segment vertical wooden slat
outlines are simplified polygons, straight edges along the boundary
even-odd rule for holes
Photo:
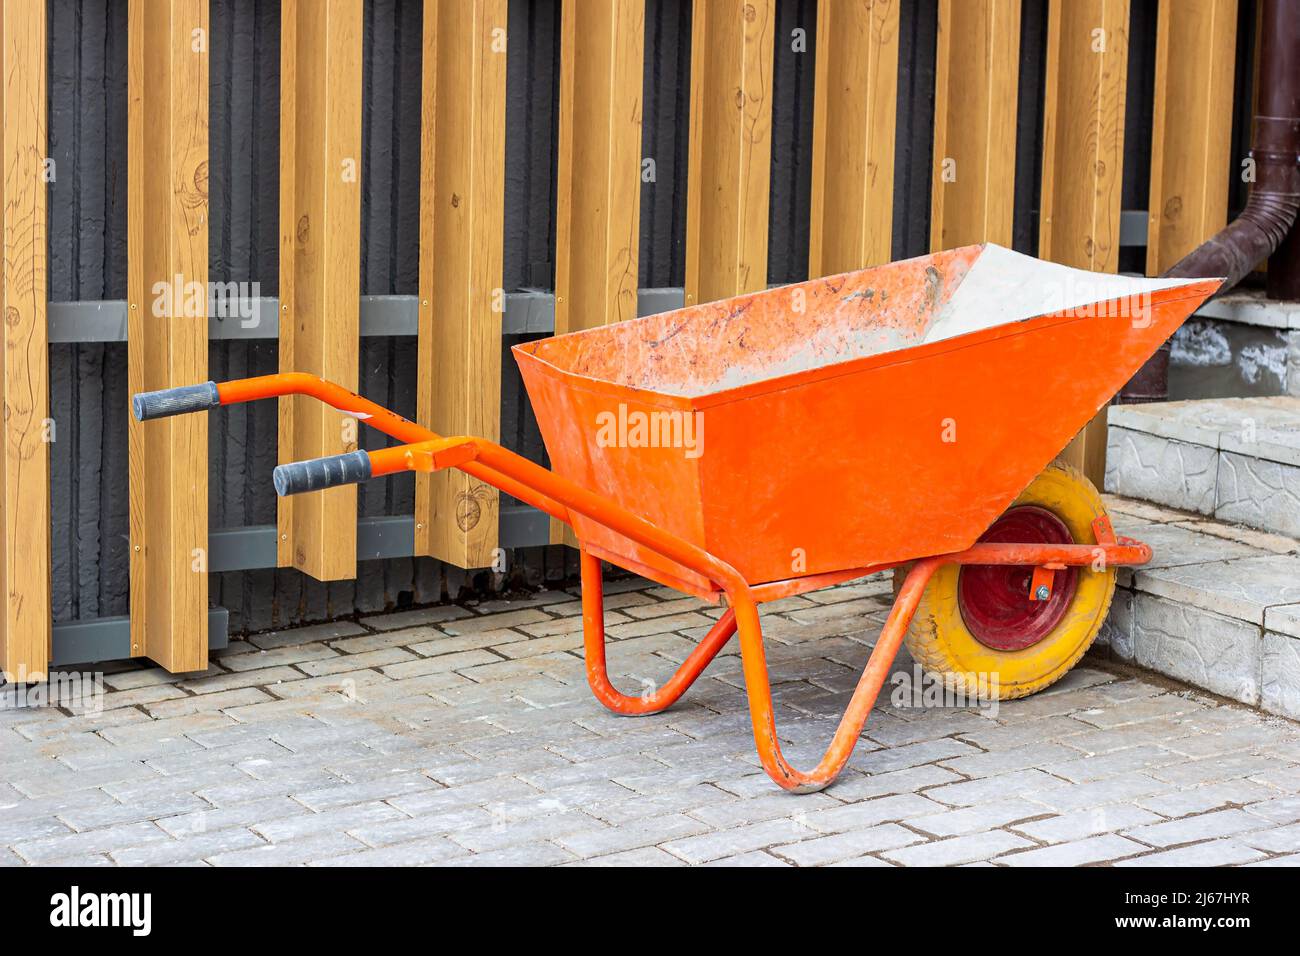
[[[567,0],[562,5],[556,242],[555,329],[557,334],[590,328],[637,316],[639,208],[645,0]],[[561,522],[552,521],[552,543],[575,543],[571,530]]]
[[[1020,20],[1020,0],[940,0],[938,13],[931,230],[931,251],[988,241],[1010,246],[1012,242]]]
[[[361,0],[282,0],[281,51],[280,260],[280,371],[310,372],[354,391],[358,385],[360,265],[360,207],[363,9]],[[293,566],[322,581],[355,577],[357,508],[356,487],[348,486],[279,500],[278,518],[278,565]],[[299,396],[280,400],[279,461],[285,462],[355,451],[360,423],[313,399]]]
[[[772,92],[774,57],[775,0],[700,0],[693,4],[685,277],[685,303],[690,305],[766,288],[768,246]]]
[[[1120,235],[1124,120],[1128,48],[1129,0],[1053,0],[1049,11],[1044,116],[1044,143],[1040,213],[1040,257],[1075,267],[1111,273],[1117,270]],[[1104,407],[1070,444],[1062,456],[1100,486],[1104,475],[1106,436],[1106,411]]]
[[[3,391],[3,453],[0,457],[0,522],[4,609],[0,622],[0,669],[8,680],[42,680],[48,667],[51,637],[49,467],[48,378],[46,307],[47,287],[46,114],[46,3],[27,0],[3,0],[0,9],[0,64],[3,80],[0,102],[0,199],[3,242],[0,282],[5,331],[0,386]]]
[[[817,15],[809,264],[810,278],[887,263],[891,256],[899,23],[899,0],[819,0]]]
[[[1156,49],[1147,260],[1148,275],[1159,275],[1226,224],[1227,210],[1237,13],[1237,0],[1160,0]]]
[[[128,15],[128,375],[131,393],[202,382],[207,376],[209,10],[207,0],[131,0]],[[147,655],[170,671],[193,671],[207,667],[207,616],[208,420],[200,414],[129,425],[129,455],[131,554],[131,628],[133,653]]]
[[[443,435],[471,434],[496,440],[500,429],[501,314],[503,310],[504,151],[507,0],[426,0],[424,11],[423,95],[421,151],[420,295],[418,419]],[[491,565],[498,545],[498,494],[492,487],[455,470],[416,478],[416,551],[465,568]]]

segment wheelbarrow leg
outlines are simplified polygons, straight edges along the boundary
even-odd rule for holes
[[[672,705],[695,681],[736,631],[735,611],[729,607],[662,688],[642,696],[629,696],[618,691],[609,680],[606,664],[603,610],[603,588],[600,559],[584,550],[580,554],[584,637],[586,668],[589,684],[596,698],[609,709],[623,715],[638,716],[657,713]]]
[[[770,684],[756,603],[746,594],[734,597],[744,674],[756,746],[763,768],[778,785],[797,794],[819,791],[834,781],[851,754],[892,664],[927,583],[942,562],[938,559],[924,559],[915,564],[903,585],[826,752],[817,766],[807,773],[794,769],[782,755],[776,732]]]

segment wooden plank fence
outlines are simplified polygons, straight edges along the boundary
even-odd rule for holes
[[[1237,0],[1161,0],[1157,34],[1147,255],[1147,274],[1159,275],[1227,223],[1227,193],[1222,187],[1229,174]]]
[[[507,0],[426,0],[424,5],[420,173],[418,418],[442,434],[499,435],[502,344]],[[129,0],[129,380],[132,391],[198,382],[207,378],[209,0]],[[280,364],[356,387],[358,376],[363,0],[282,0],[280,166]],[[49,474],[46,344],[45,153],[45,3],[0,0],[4,310],[5,314],[3,495],[0,499],[6,610],[0,620],[0,665],[7,675],[41,675],[50,658]],[[645,0],[564,0],[561,15],[555,328],[563,333],[630,318],[637,312]],[[777,35],[776,0],[695,0],[692,19],[684,296],[688,305],[766,287],[774,50],[790,38]],[[817,4],[808,262],[812,276],[876,265],[891,259],[901,0],[822,0]],[[1114,271],[1118,265],[1130,0],[1050,0],[1041,163],[1040,256],[1087,269]],[[1011,242],[1022,0],[939,0],[930,243],[934,250],[979,241]],[[1157,272],[1224,223],[1237,0],[1161,0],[1147,269]],[[190,416],[130,427],[131,650],[174,671],[201,670],[207,662],[207,420]],[[499,505],[496,491],[455,471],[417,479],[414,552],[469,568],[493,565],[499,553]],[[357,544],[355,488],[342,488],[279,502],[277,561],[324,581],[354,576]],[[285,399],[280,408],[279,459],[286,462],[357,448],[357,423],[312,401]],[[1106,432],[1100,415],[1067,452],[1099,481]]]
[[[208,0],[131,0],[128,12],[128,377],[131,393],[202,382],[208,377],[208,15]],[[171,671],[193,671],[207,668],[208,416],[192,414],[145,425],[130,421],[131,651],[149,657]]]
[[[420,254],[419,419],[441,435],[471,434],[495,440],[499,437],[503,249],[507,0],[426,0],[424,24]],[[417,475],[416,506],[416,551],[466,568],[492,565],[498,546],[499,497],[495,488],[457,471]]]
[[[1129,0],[1052,0],[1048,25],[1039,244],[1038,256],[1074,267],[1106,272],[1117,272],[1120,241],[1124,122],[1127,87]],[[1068,446],[1063,457],[1100,485],[1103,477],[1106,443],[1106,411],[1104,407]]]
[[[46,72],[46,4],[0,0],[0,67],[4,87],[0,92],[0,206],[3,249],[0,278],[5,332],[0,387],[3,392],[3,452],[0,456],[0,528],[4,537],[0,576],[3,582],[4,609],[0,619],[0,668],[7,680],[42,680],[49,661],[51,633],[50,582],[50,442],[56,437],[49,420],[47,331]]]
[[[931,202],[931,251],[987,241],[1010,247],[1012,243],[1014,190],[1007,187],[1014,182],[1016,145],[1016,112],[1019,66],[1020,0],[939,0]]]
[[[361,168],[362,0],[282,0],[280,170],[280,370],[310,372],[355,391],[358,385]],[[322,581],[356,577],[357,487],[345,486],[306,496],[280,498],[278,505],[278,565],[296,568]],[[280,399],[279,461],[288,462],[344,453],[358,448],[358,421],[311,398],[292,396]]]
[[[767,282],[768,233],[775,0],[708,0],[693,5],[686,240],[685,303],[689,305],[763,289]]]
[[[556,240],[555,330],[557,334],[600,326],[637,316],[643,61],[645,0],[573,0],[562,5]],[[577,546],[571,527],[552,519],[550,540]]]
[[[900,0],[871,0],[861,3],[835,1],[818,5],[810,225],[809,277],[834,274],[889,262],[892,234]]]

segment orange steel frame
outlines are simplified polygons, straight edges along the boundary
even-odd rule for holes
[[[897,565],[874,565],[754,585],[717,557],[665,531],[611,501],[491,442],[477,437],[443,437],[337,385],[306,373],[284,373],[217,384],[221,405],[293,394],[310,395],[407,444],[369,452],[372,478],[407,471],[432,472],[453,466],[567,523],[575,511],[705,576],[725,593],[728,608],[663,687],[642,697],[623,694],[612,685],[606,669],[601,559],[582,549],[581,573],[586,671],[590,686],[600,703],[622,715],[642,715],[660,712],[678,700],[737,631],[756,749],[765,770],[778,785],[795,793],[817,792],[833,782],[848,760],[897,653],[924,590],[935,571],[946,564],[1005,564],[1057,570],[1070,566],[1116,566],[1144,564],[1152,556],[1148,545],[1128,538],[1116,538],[1104,516],[1093,524],[1098,543],[1065,545],[980,543],[962,552],[919,558],[909,571],[827,750],[815,768],[806,772],[794,769],[781,755],[757,605],[854,579]]]

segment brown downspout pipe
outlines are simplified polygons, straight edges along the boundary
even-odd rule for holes
[[[1300,2],[1296,0],[1263,0],[1262,7],[1258,97],[1250,155],[1255,163],[1255,181],[1244,210],[1233,222],[1171,267],[1164,276],[1188,278],[1227,277],[1216,296],[1229,290],[1264,260],[1272,256],[1268,279],[1269,298],[1300,299],[1300,230],[1294,228],[1300,204]],[[1128,403],[1166,400],[1168,392],[1169,343],[1164,343],[1121,392],[1118,401]]]

